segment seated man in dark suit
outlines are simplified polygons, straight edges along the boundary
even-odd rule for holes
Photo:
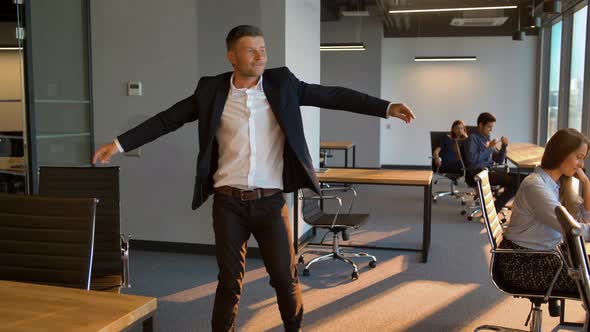
[[[473,176],[485,168],[490,169],[489,177],[491,185],[497,185],[504,188],[503,193],[497,197],[495,204],[498,211],[516,194],[516,175],[506,172],[505,168],[491,168],[496,163],[504,163],[506,156],[506,151],[509,141],[507,137],[502,136],[500,140],[502,144],[500,149],[497,148],[498,140],[489,138],[497,119],[492,114],[485,112],[479,115],[477,121],[477,131],[471,134],[467,140],[466,149],[467,182],[472,182]]]

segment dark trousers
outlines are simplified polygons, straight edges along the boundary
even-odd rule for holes
[[[218,281],[212,317],[212,331],[234,331],[235,323],[245,270],[245,260],[247,248],[247,241],[252,233],[258,243],[265,267],[270,277],[270,284],[275,289],[280,313],[286,331],[296,331],[300,329],[303,312],[302,298],[300,290],[287,209],[281,192],[274,195],[255,200],[245,201],[218,193],[214,194],[213,213],[213,224],[215,236],[217,262],[219,268]]]

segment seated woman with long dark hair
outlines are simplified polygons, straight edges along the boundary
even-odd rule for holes
[[[434,148],[433,155],[435,166],[443,173],[462,173],[462,165],[460,157],[460,150],[459,152],[455,143],[456,140],[463,140],[467,138],[467,135],[464,122],[460,120],[457,120],[452,123],[450,134],[444,135],[439,143],[438,147]]]
[[[515,197],[511,218],[504,233],[504,239],[499,248],[514,249],[551,250],[556,248],[562,240],[561,228],[554,211],[555,207],[562,205],[582,224],[585,239],[590,237],[590,181],[582,169],[589,150],[590,140],[578,131],[570,128],[560,130],[553,135],[546,145],[542,159],[541,166],[523,180]],[[507,284],[517,288],[535,291],[546,291],[560,264],[560,258],[548,255],[520,254],[497,255],[498,270]],[[554,287],[553,291],[563,294],[577,294],[576,282],[563,269]],[[579,196],[572,183],[573,176],[580,181],[583,195]]]

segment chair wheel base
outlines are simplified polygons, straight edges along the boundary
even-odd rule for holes
[[[351,280],[354,280],[352,281],[358,280],[359,276],[359,273],[355,271],[351,274]]]
[[[303,256],[300,256],[298,260],[299,265],[300,264],[304,264],[304,260]]]
[[[369,263],[369,267],[371,268],[375,268],[377,266],[377,262],[375,261],[370,261]]]
[[[304,269],[303,272],[303,276],[307,276],[306,277],[310,275],[310,273],[309,269]]]
[[[465,215],[467,211],[466,210],[462,210],[460,213],[461,215]]]

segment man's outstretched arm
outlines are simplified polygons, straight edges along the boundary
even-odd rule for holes
[[[196,100],[196,93],[178,102],[168,109],[159,113],[130,130],[117,137],[117,139],[112,142],[99,147],[94,154],[92,161],[94,165],[96,162],[109,163],[112,157],[120,152],[132,150],[156,139],[166,134],[179,128],[186,123],[194,121],[198,119],[199,112]]]
[[[409,124],[415,117],[411,109],[402,103],[391,103],[385,100],[363,93],[350,89],[342,87],[333,87],[314,84],[309,84],[298,80],[293,73],[289,72],[289,77],[296,87],[299,99],[299,104],[324,108],[349,111],[357,113],[382,117],[396,117]]]

